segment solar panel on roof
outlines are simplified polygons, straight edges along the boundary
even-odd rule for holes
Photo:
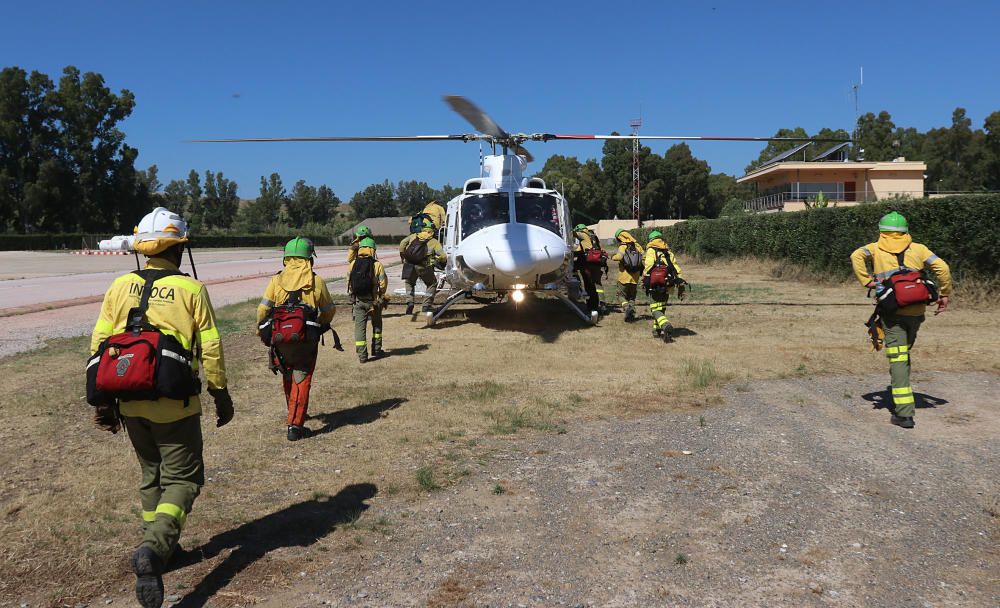
[[[815,142],[810,141],[795,147],[772,158],[766,161],[759,166],[762,168],[786,159],[805,149],[806,147],[810,146]]]
[[[835,153],[845,148],[850,142],[849,141],[845,141],[834,145],[831,147],[812,159],[812,161],[819,161],[824,160],[831,156]]]

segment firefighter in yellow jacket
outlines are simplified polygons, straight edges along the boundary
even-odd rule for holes
[[[906,219],[898,212],[892,212],[879,219],[879,240],[859,248],[852,253],[851,261],[855,275],[861,284],[880,295],[882,281],[900,270],[917,270],[928,269],[936,276],[939,293],[935,315],[945,311],[948,307],[952,286],[949,266],[923,244],[913,242]],[[926,304],[914,304],[897,309],[893,314],[880,314],[884,337],[885,350],[889,361],[893,407],[891,423],[904,428],[914,428],[915,400],[910,382],[911,354],[918,330],[925,319]]]
[[[356,351],[360,362],[365,363],[369,358],[367,346],[367,325],[370,320],[372,327],[372,341],[371,358],[378,358],[385,355],[382,346],[382,312],[386,303],[385,297],[388,285],[387,277],[382,263],[376,259],[376,242],[370,238],[361,239],[357,257],[350,263],[348,271],[348,291],[351,297],[353,308],[352,313],[355,326],[355,341]]]
[[[614,236],[618,244],[618,250],[611,260],[619,262],[618,277],[618,292],[619,298],[626,322],[632,322],[635,317],[635,303],[638,285],[644,266],[643,262],[644,252],[643,248],[627,230],[619,229]],[[634,257],[638,265],[630,266]]]
[[[360,245],[361,240],[367,237],[372,237],[372,233],[369,227],[365,225],[358,225],[354,233],[355,236],[349,246],[348,250],[347,259],[348,263],[352,262],[357,257],[357,253]]]
[[[679,266],[672,251],[663,239],[662,233],[656,229],[649,233],[649,242],[647,243],[644,260],[643,278],[647,292],[652,300],[649,306],[653,317],[653,337],[661,338],[666,342],[673,342],[672,332],[673,328],[666,315],[665,310],[668,304],[670,294],[676,292],[679,299],[684,299],[685,282]],[[666,269],[666,282],[662,285],[655,285],[652,275],[654,268]]]
[[[434,224],[435,236],[440,237],[441,231],[444,228],[446,220],[446,212],[443,206],[436,200],[430,200],[424,208],[421,213],[429,217]]]
[[[591,250],[601,251],[601,246],[598,236],[583,223],[574,226],[574,268],[578,273],[585,292],[587,296],[587,307],[594,319],[602,312],[604,291],[601,279],[602,270],[606,270],[606,259],[602,254],[600,262],[587,262],[587,253]]]
[[[400,257],[403,263],[403,278],[406,284],[407,292],[407,303],[406,314],[412,314],[415,303],[415,293],[416,283],[419,278],[425,285],[426,293],[422,303],[422,313],[431,312],[434,298],[437,291],[437,280],[434,270],[435,266],[443,267],[447,258],[439,241],[434,237],[435,229],[433,222],[424,218],[421,231],[409,235],[401,242],[399,247]]]
[[[131,566],[137,578],[135,593],[144,608],[159,607],[163,600],[162,571],[177,547],[181,530],[204,481],[200,416],[203,407],[197,394],[185,401],[163,398],[152,401],[120,401],[120,419],[113,405],[97,407],[96,423],[106,430],[117,432],[123,422],[141,467],[142,479],[139,490],[144,526],[143,542],[131,557]],[[119,276],[105,294],[99,317],[93,331],[90,348],[93,354],[107,337],[124,332],[130,310],[137,306],[148,278],[155,281],[145,314],[146,323],[177,339],[184,348],[194,354],[190,365],[197,371],[200,359],[204,380],[215,403],[216,425],[220,427],[229,422],[234,414],[232,401],[228,393],[223,351],[213,309],[205,285],[179,272],[184,247],[188,240],[188,225],[180,216],[161,207],[143,217],[135,229],[134,249],[148,258],[144,271]]]
[[[336,312],[335,307],[325,282],[313,272],[314,246],[310,240],[302,237],[296,237],[287,243],[284,250],[283,270],[272,277],[257,310],[257,323],[259,328],[268,319],[275,307],[285,304],[294,296],[303,304],[310,306],[317,314],[316,320],[322,328],[328,327]],[[274,369],[281,372],[288,413],[287,422],[287,439],[294,442],[311,434],[304,424],[307,414],[311,381],[318,355],[318,343],[299,341],[292,343],[274,344],[271,349],[271,363]]]

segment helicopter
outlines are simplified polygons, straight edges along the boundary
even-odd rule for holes
[[[447,202],[445,227],[436,227],[447,258],[442,275],[452,291],[441,305],[426,314],[428,325],[432,325],[455,303],[469,298],[484,304],[508,299],[516,304],[523,302],[528,292],[551,294],[556,297],[585,322],[596,325],[599,313],[586,310],[577,303],[582,288],[574,270],[574,238],[568,201],[562,193],[546,184],[542,178],[525,176],[528,163],[534,159],[523,144],[528,141],[543,142],[562,140],[619,140],[784,141],[826,141],[784,137],[742,137],[510,133],[501,128],[492,118],[465,97],[445,96],[444,101],[476,129],[476,133],[444,135],[305,137],[206,139],[192,140],[207,143],[333,142],[378,142],[479,141],[490,145],[493,154],[481,156],[480,176],[465,180],[461,193]]]

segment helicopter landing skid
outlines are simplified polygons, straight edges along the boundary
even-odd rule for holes
[[[449,296],[438,310],[428,316],[427,323],[428,327],[432,326],[445,311],[452,305],[458,301],[470,296],[470,291],[457,291]]]
[[[565,294],[561,292],[556,292],[557,297],[571,310],[579,316],[585,323],[597,325],[597,316],[588,315],[585,311],[581,310],[578,305],[574,302]]]

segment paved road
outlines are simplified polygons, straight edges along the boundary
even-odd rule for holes
[[[46,339],[82,335],[90,332],[99,312],[101,297],[114,277],[133,268],[134,259],[123,256],[108,256],[96,264],[106,266],[120,266],[116,269],[93,273],[80,272],[81,264],[68,254],[45,254],[49,256],[47,266],[33,261],[30,268],[33,276],[0,282],[0,299],[6,307],[0,310],[0,317],[4,316],[7,329],[0,338],[0,357],[40,347]],[[245,250],[224,252],[212,252],[196,258],[200,278],[208,284],[211,300],[216,307],[244,301],[261,295],[272,273],[281,268],[280,256],[275,257],[272,250]],[[324,277],[341,276],[346,273],[346,249],[321,251],[315,269]],[[5,265],[0,274],[7,274],[10,257],[0,257]],[[31,307],[52,308],[48,310],[30,311]],[[335,283],[331,288],[336,292],[339,286]],[[56,276],[61,269],[65,274]]]

